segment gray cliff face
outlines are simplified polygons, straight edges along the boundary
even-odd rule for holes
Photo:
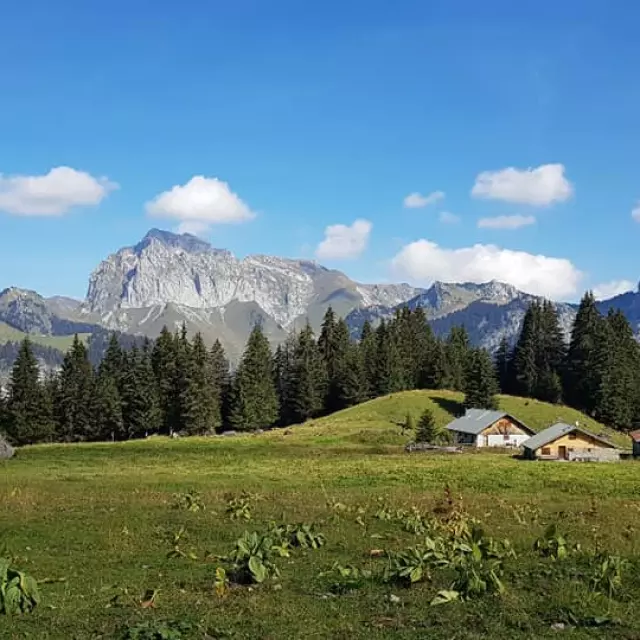
[[[312,305],[322,303],[337,291],[343,291],[351,298],[352,307],[374,304],[396,305],[415,295],[419,290],[407,285],[358,285],[339,272],[329,270],[313,262],[258,255],[239,259],[228,251],[213,248],[207,243],[188,234],[178,235],[152,229],[136,246],[122,249],[102,262],[91,276],[85,306],[86,311],[100,315],[107,324],[116,311],[131,309],[152,309],[169,303],[192,309],[222,309],[232,302],[255,303],[282,328],[291,327],[296,319],[307,314]]]

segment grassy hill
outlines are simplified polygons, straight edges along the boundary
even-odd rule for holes
[[[73,340],[73,335],[57,336],[50,336],[34,334],[27,334],[3,322],[0,322],[0,344],[11,342],[21,342],[27,335],[33,343],[48,347],[52,347],[66,353]],[[79,334],[79,337],[86,341],[90,334]]]
[[[455,639],[557,638],[560,623],[571,638],[639,638],[640,629],[636,603],[640,597],[640,510],[638,506],[638,463],[629,460],[618,464],[563,464],[520,461],[500,451],[458,455],[405,453],[402,446],[408,439],[397,425],[409,410],[418,413],[429,405],[442,425],[458,411],[461,395],[448,392],[414,391],[381,398],[311,423],[266,433],[208,438],[153,438],[123,443],[48,445],[21,448],[15,458],[0,465],[0,550],[5,542],[17,566],[41,581],[42,605],[31,615],[0,619],[0,638],[44,639],[173,637],[177,640],[218,638]],[[425,532],[414,529],[416,512],[428,522],[441,518],[445,486],[452,488],[457,512],[479,519],[488,535],[510,540],[517,556],[506,559],[501,579],[506,592],[433,607],[428,605],[439,591],[450,588],[456,576],[452,568],[428,567],[426,580],[407,588],[383,579],[390,560],[379,552],[411,551],[424,542]],[[281,578],[252,586],[233,586],[222,599],[214,591],[215,572],[244,531],[264,533],[273,521],[282,524],[313,523],[327,538],[320,550],[293,549],[288,557],[273,557]],[[556,419],[579,420],[601,433],[605,429],[572,410],[504,396],[500,404],[538,430]],[[625,559],[618,596],[610,598],[589,588],[602,563],[600,552]],[[553,522],[569,541],[569,557],[559,562],[534,551],[534,542]],[[372,571],[350,589],[336,591],[336,564]],[[231,518],[230,499],[245,497],[250,517]],[[185,630],[162,636],[159,625],[183,624]],[[185,509],[186,497],[196,495],[200,510]],[[147,591],[158,593],[152,607],[143,605]]]
[[[417,390],[398,393],[376,399],[317,420],[292,428],[296,435],[303,438],[312,435],[308,428],[313,427],[313,436],[327,442],[351,442],[355,444],[375,443],[393,445],[407,442],[407,434],[402,434],[399,426],[410,412],[417,420],[426,407],[431,409],[438,424],[443,427],[463,412],[463,394],[449,391],[425,391]],[[558,421],[573,424],[577,421],[586,428],[596,434],[605,436],[624,449],[630,449],[631,445],[627,436],[601,424],[577,410],[568,407],[550,404],[526,398],[500,395],[498,407],[518,418],[535,431],[539,431]],[[275,431],[274,437],[281,436]]]

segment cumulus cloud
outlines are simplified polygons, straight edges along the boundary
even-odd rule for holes
[[[229,224],[245,222],[254,218],[255,214],[229,187],[227,183],[214,177],[194,176],[185,185],[176,185],[169,190],[162,193],[146,204],[146,211],[150,216],[174,219],[180,221],[180,228],[184,231],[203,233],[213,224]]]
[[[634,220],[638,222],[640,222],[640,201],[637,202],[636,205],[632,210],[631,215]]]
[[[600,284],[593,288],[593,294],[597,300],[604,300],[632,290],[635,288],[635,283],[629,280],[616,280]]]
[[[340,224],[330,225],[325,228],[325,238],[321,241],[316,249],[316,256],[320,259],[349,259],[358,257],[365,249],[367,245],[372,227],[372,223],[364,219],[356,219],[351,226]]]
[[[461,220],[459,216],[450,212],[446,211],[442,211],[439,215],[439,219],[441,223],[446,224],[458,224]]]
[[[534,216],[512,215],[505,216],[487,217],[479,219],[477,224],[478,228],[503,229],[512,230],[535,224],[536,220]]]
[[[450,249],[441,247],[430,241],[422,239],[404,246],[392,261],[392,268],[396,275],[407,278],[415,284],[426,286],[437,280],[451,282],[471,282],[480,283],[496,280],[509,283],[528,293],[559,299],[572,296],[577,292],[583,274],[568,260],[506,249],[491,245],[477,244],[468,248]]]
[[[118,188],[117,184],[104,177],[96,178],[85,172],[64,166],[51,168],[47,174],[34,176],[22,175],[9,176],[0,174],[0,211],[19,216],[58,216],[66,213],[74,207],[97,205],[112,191]]]
[[[545,206],[557,202],[566,201],[573,193],[573,186],[564,175],[565,169],[564,164],[547,164],[534,168],[530,168],[521,170],[511,167],[496,171],[483,171],[477,177],[471,192],[472,196],[479,198],[491,199],[536,206]]]
[[[403,203],[405,208],[423,208],[436,203],[444,199],[445,193],[441,191],[436,191],[427,195],[423,195],[417,192],[414,192],[405,197]]]

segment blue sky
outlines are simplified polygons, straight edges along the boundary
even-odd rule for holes
[[[532,292],[573,300],[587,287],[598,287],[603,294],[635,286],[640,223],[631,216],[640,199],[639,128],[640,6],[627,1],[535,2],[328,0],[318,3],[281,0],[92,2],[25,0],[4,8],[0,28],[0,286],[18,285],[49,294],[84,296],[89,273],[109,252],[134,243],[151,227],[191,229],[240,256],[252,253],[313,257],[362,281],[505,280]]]

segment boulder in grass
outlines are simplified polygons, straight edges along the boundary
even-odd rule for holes
[[[10,459],[15,453],[14,449],[4,437],[0,433],[0,460],[6,459]]]

